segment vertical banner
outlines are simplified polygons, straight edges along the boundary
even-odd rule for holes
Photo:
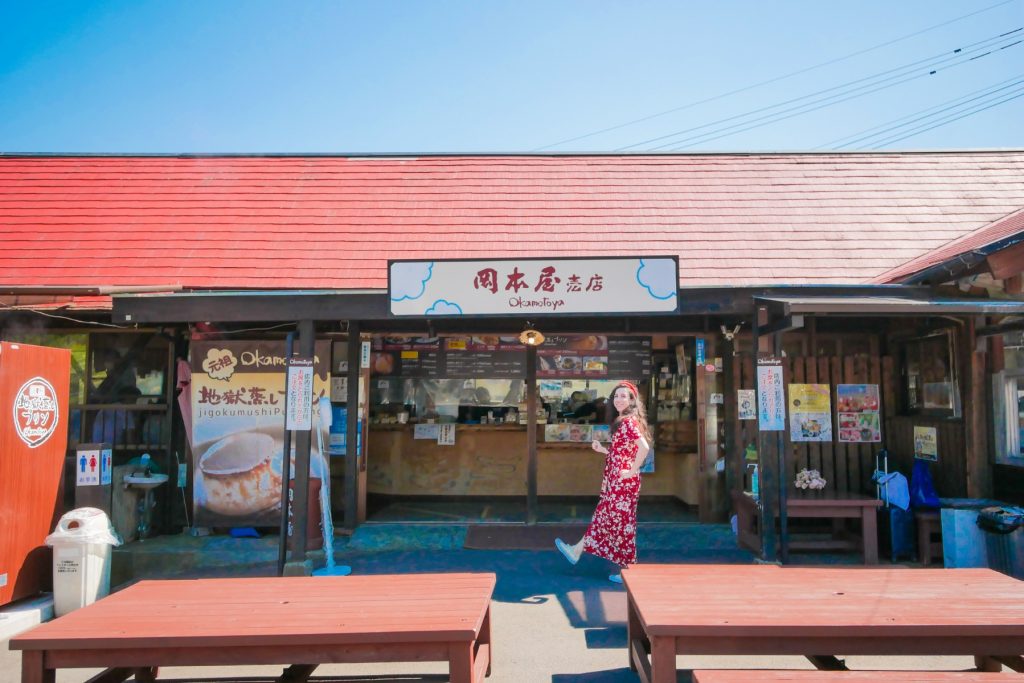
[[[773,358],[759,358],[757,370],[757,394],[759,431],[785,431],[785,401],[781,360]]]
[[[832,442],[832,431],[830,385],[824,384],[789,384],[790,434],[792,442]]]
[[[294,388],[286,384],[287,363],[284,341],[195,341],[191,346],[192,386],[195,524],[203,526],[273,526],[279,522],[285,417],[285,394]],[[311,365],[294,376],[296,392],[309,395],[310,404],[302,402],[294,416],[297,424],[321,426],[318,399],[329,392],[329,342],[317,341]],[[312,464],[317,467],[318,439],[312,438]],[[320,479],[323,474],[314,468],[310,475]]]
[[[839,441],[851,443],[864,442],[881,442],[879,407],[879,388],[877,384],[839,384],[837,390],[837,408],[839,424]]]
[[[288,360],[286,381],[287,387],[287,402],[285,428],[290,431],[309,431],[312,427],[313,397],[313,385],[314,375],[313,358],[292,358]]]

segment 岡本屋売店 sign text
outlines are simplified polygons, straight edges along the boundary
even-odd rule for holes
[[[389,263],[389,301],[391,314],[398,316],[524,315],[532,316],[601,313],[672,313],[678,310],[678,263],[676,257],[630,257],[596,259],[508,259],[433,261],[393,261]]]

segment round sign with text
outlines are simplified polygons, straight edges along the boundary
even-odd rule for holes
[[[36,377],[27,381],[16,393],[13,406],[15,428],[19,438],[31,448],[35,448],[46,442],[54,432],[59,420],[59,405],[55,390],[49,382],[41,377]]]

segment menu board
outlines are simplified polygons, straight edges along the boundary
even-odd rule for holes
[[[538,348],[538,378],[580,378],[637,379],[651,375],[651,339],[646,337],[610,337],[598,335],[578,335],[574,336],[549,336],[544,345]]]
[[[413,378],[453,378],[526,379],[526,349],[516,336],[485,335],[447,338],[389,337],[375,340],[370,368],[372,374]],[[547,379],[554,378],[639,379],[651,375],[651,341],[649,337],[610,337],[598,335],[574,335],[570,336],[549,336],[538,350],[537,377]]]
[[[371,359],[371,374],[398,376],[409,378],[439,378],[445,376],[444,357],[441,351],[441,340],[437,337],[390,337],[374,340],[375,347]]]
[[[634,378],[649,377],[651,373],[651,339],[647,337],[608,337],[609,359],[608,375],[613,378]]]
[[[448,338],[445,345],[446,376],[450,378],[503,378],[526,379],[526,349],[515,336],[495,336],[456,337]]]

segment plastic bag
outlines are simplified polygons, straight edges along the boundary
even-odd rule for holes
[[[989,532],[999,534],[1009,534],[1024,525],[1024,508],[1008,506],[993,506],[980,509],[977,519],[977,525],[982,529]]]
[[[908,510],[910,507],[910,497],[906,478],[899,472],[886,473],[882,471],[876,470],[872,478],[879,486],[879,493],[881,500],[888,503],[896,506],[903,510]]]
[[[57,544],[68,542],[76,544],[104,544],[114,546],[122,545],[122,541],[111,525],[108,517],[103,511],[96,508],[83,507],[70,511],[62,516],[54,532],[46,537],[45,544],[52,547]]]
[[[915,508],[939,508],[941,503],[934,486],[929,467],[929,461],[915,459],[911,476],[910,489],[910,495],[911,505]]]

